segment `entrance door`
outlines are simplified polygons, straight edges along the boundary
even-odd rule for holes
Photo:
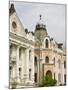
[[[49,69],[46,73],[46,76],[52,77],[52,73]]]

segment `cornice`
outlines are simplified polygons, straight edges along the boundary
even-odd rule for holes
[[[34,42],[30,40],[29,40],[26,38],[18,35],[11,32],[9,34],[9,39],[12,38],[20,41],[26,43],[33,45],[34,45]]]

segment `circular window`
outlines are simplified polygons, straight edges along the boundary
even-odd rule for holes
[[[13,28],[16,28],[17,26],[16,22],[14,20],[12,23]]]

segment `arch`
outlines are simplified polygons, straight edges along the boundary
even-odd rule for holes
[[[51,76],[52,78],[52,73],[49,69],[46,73],[46,76]]]
[[[49,57],[47,55],[45,58],[45,63],[49,63]]]

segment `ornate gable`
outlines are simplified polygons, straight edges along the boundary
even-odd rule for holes
[[[10,32],[11,32],[18,35],[25,37],[26,37],[26,34],[23,26],[20,20],[17,15],[16,11],[13,4],[11,4],[11,6],[9,10],[11,11],[9,11],[10,19]]]

